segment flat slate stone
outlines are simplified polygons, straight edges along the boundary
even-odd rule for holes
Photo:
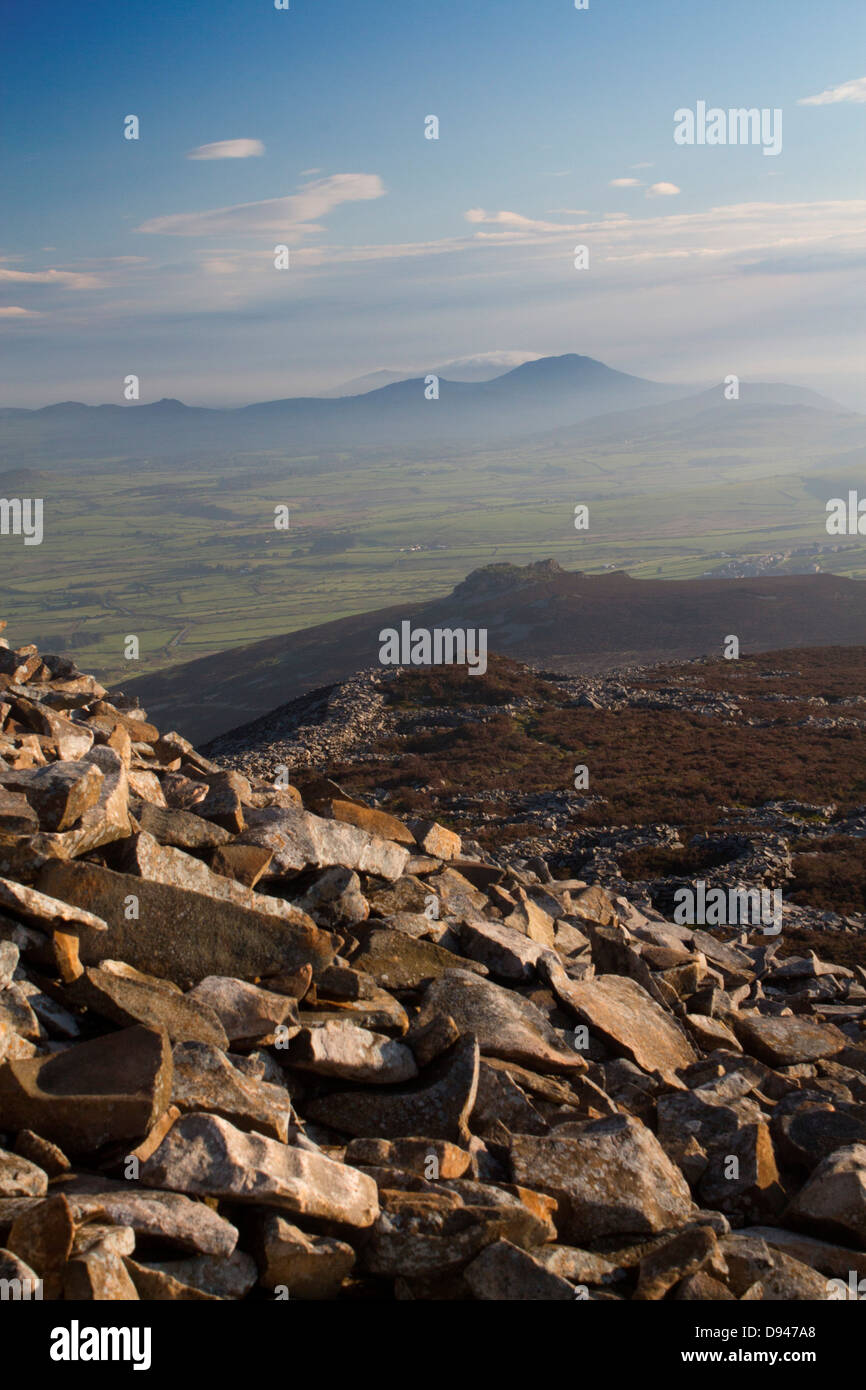
[[[47,865],[38,878],[40,888],[95,913],[108,924],[106,934],[81,931],[81,960],[96,966],[104,956],[120,959],[147,973],[152,973],[188,989],[210,974],[251,980],[294,971],[308,962],[315,970],[329,964],[337,952],[337,939],[321,930],[304,914],[296,911],[294,920],[284,920],[171,885],[155,883],[85,862]],[[139,919],[128,919],[125,911],[130,898],[138,902]]]
[[[785,1066],[834,1056],[848,1046],[851,1040],[832,1024],[821,1023],[799,1016],[785,1016],[777,1017],[748,1014],[732,1016],[734,1031],[746,1051],[773,1067]]]
[[[148,1190],[128,1181],[119,1181],[83,1174],[75,1174],[57,1180],[53,1190],[65,1195],[77,1220],[96,1218],[121,1226],[130,1226],[140,1236],[174,1245],[186,1251],[223,1257],[231,1255],[237,1245],[238,1233],[234,1226],[204,1203],[178,1192]]]
[[[270,872],[275,875],[292,874],[306,868],[325,868],[337,865],[394,880],[400,876],[409,858],[406,848],[343,822],[327,820],[305,811],[280,808],[266,808],[247,814],[248,827],[239,838],[240,842],[261,845],[274,852]]]
[[[597,1033],[618,1055],[627,1057],[648,1073],[659,1072],[667,1081],[676,1075],[677,1070],[697,1061],[697,1055],[686,1037],[668,1013],[634,979],[619,975],[604,975],[580,983],[571,981],[560,966],[553,966],[551,982],[559,999],[593,1032]]]
[[[154,983],[147,977],[135,978],[132,971],[129,976],[116,974],[104,968],[90,967],[66,990],[70,999],[91,1009],[121,1026],[130,1026],[139,1023],[164,1028],[171,1042],[201,1042],[228,1049],[229,1041],[220,1019],[212,1008],[161,983]]]
[[[509,990],[462,969],[455,969],[447,972],[426,988],[417,1022],[420,1027],[429,1022],[438,1014],[451,1015],[461,1032],[476,1035],[482,1054],[514,1061],[536,1070],[566,1073],[586,1070],[586,1060],[576,1053],[567,1050],[559,1036],[536,1007]]]
[[[154,1154],[141,1167],[141,1181],[146,1185],[239,1202],[279,1208],[310,1217],[318,1217],[361,1228],[371,1225],[378,1215],[377,1185],[366,1175],[321,1155],[239,1130],[225,1120],[212,1115],[189,1114],[176,1122]]]

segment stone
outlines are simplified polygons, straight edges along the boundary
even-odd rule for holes
[[[704,1271],[699,1271],[683,1280],[676,1290],[674,1296],[675,1300],[698,1301],[736,1301],[736,1296],[720,1281]]]
[[[73,1248],[75,1226],[72,1209],[63,1195],[52,1195],[27,1207],[16,1215],[6,1238],[7,1248],[36,1271],[45,1284],[45,1293],[49,1299],[60,1297],[63,1267]]]
[[[520,981],[528,981],[535,978],[537,961],[546,948],[523,933],[502,923],[478,919],[462,924],[460,931],[460,936],[463,949],[469,958],[486,966],[492,974],[502,979]]]
[[[30,1130],[24,1129],[17,1134],[15,1142],[15,1152],[43,1169],[50,1179],[70,1170],[71,1165],[69,1160],[59,1147],[42,1138]]]
[[[555,919],[532,900],[522,887],[516,890],[516,905],[513,911],[503,919],[505,926],[514,929],[545,948],[553,950],[555,943]]]
[[[220,1301],[220,1297],[185,1283],[172,1274],[165,1271],[139,1262],[127,1255],[122,1261],[140,1299],[150,1301]]]
[[[658,1072],[666,1081],[675,1077],[678,1070],[696,1061],[696,1055],[687,1038],[667,1012],[633,979],[620,975],[606,975],[578,983],[569,980],[561,966],[552,962],[547,972],[559,998],[574,1014],[620,1056],[624,1056],[649,1073]]]
[[[203,1114],[190,1114],[182,1117],[172,1128],[154,1155],[141,1167],[140,1176],[145,1185],[234,1201],[275,1207],[308,1217],[318,1217],[359,1228],[371,1225],[379,1212],[375,1183],[367,1176],[318,1154],[294,1148],[256,1134],[242,1132],[220,1117]]]
[[[394,1084],[411,1080],[419,1073],[412,1051],[403,1043],[358,1027],[349,1022],[332,1021],[317,1027],[305,1028],[291,1041],[286,1057],[287,1065],[322,1075],[381,1085]]]
[[[197,814],[234,834],[240,833],[245,828],[244,803],[249,801],[251,788],[248,780],[235,770],[216,772],[208,778],[206,797],[197,805]]]
[[[396,817],[377,809],[361,805],[336,796],[327,803],[326,812],[335,820],[355,826],[373,836],[395,843],[415,847],[415,837],[407,825]]]
[[[697,1014],[687,1013],[683,1019],[687,1029],[694,1041],[705,1051],[712,1052],[718,1047],[737,1052],[742,1052],[742,1048],[734,1033],[721,1020]]]
[[[780,1212],[786,1203],[769,1128],[763,1121],[746,1125],[716,1141],[707,1154],[707,1166],[697,1185],[698,1196],[704,1205],[725,1212],[733,1212],[754,1217],[763,1212]],[[736,1176],[732,1176],[732,1159],[736,1160]]]
[[[419,1066],[424,1067],[454,1044],[460,1038],[460,1031],[451,1015],[435,1014],[429,1020],[420,1025],[416,1023],[406,1037],[407,1044],[411,1049]]]
[[[561,1202],[557,1226],[563,1239],[578,1244],[617,1234],[651,1234],[684,1224],[692,1211],[691,1195],[683,1176],[666,1155],[653,1134],[635,1117],[621,1115],[586,1124],[578,1137],[514,1135],[511,1151],[511,1168],[514,1181],[550,1193]]]
[[[140,1023],[155,1028],[164,1028],[171,1042],[201,1042],[228,1049],[229,1041],[219,1017],[213,1009],[190,994],[184,997],[175,987],[163,982],[155,983],[149,978],[127,966],[123,975],[107,969],[104,962],[102,967],[89,967],[68,990],[70,998],[123,1027]]]
[[[423,1135],[464,1145],[469,1141],[468,1118],[476,1100],[479,1059],[477,1043],[468,1038],[460,1041],[428,1067],[420,1082],[399,1092],[374,1091],[336,1092],[304,1103],[304,1114],[311,1119],[355,1137],[394,1139]]]
[[[398,879],[409,857],[408,849],[347,824],[323,819],[306,811],[266,808],[246,815],[249,823],[241,838],[242,843],[260,845],[273,851],[271,873],[279,875],[292,874],[307,868],[326,868],[336,865],[377,875],[388,880]]]
[[[734,1017],[734,1030],[744,1049],[772,1067],[785,1066],[836,1055],[848,1045],[848,1037],[833,1025],[798,1016],[772,1017],[753,1014],[739,1014]]]
[[[139,1294],[127,1271],[126,1264],[123,1257],[99,1245],[83,1255],[72,1258],[65,1267],[63,1278],[64,1299],[78,1301],[94,1300],[99,1301],[138,1301]]]
[[[509,1141],[512,1133],[530,1133],[539,1134],[548,1132],[549,1126],[524,1091],[509,1073],[482,1061],[480,1066],[478,1091],[471,1118],[471,1127],[474,1133],[491,1140]]]
[[[506,1240],[500,1240],[489,1245],[465,1268],[464,1277],[475,1299],[491,1301],[573,1301],[576,1295],[572,1284],[549,1269],[532,1254],[523,1250]]]
[[[160,845],[152,836],[143,832],[127,840],[122,867],[125,871],[139,875],[152,884],[162,884],[192,891],[203,895],[288,921],[307,924],[311,919],[295,906],[282,899],[255,892],[243,884],[214,872],[198,859],[180,850]]]
[[[96,1220],[85,1225],[76,1227],[72,1242],[72,1254],[85,1255],[97,1245],[101,1245],[108,1250],[114,1251],[114,1255],[131,1255],[135,1247],[135,1234],[131,1226],[105,1226]]]
[[[274,1213],[264,1217],[260,1232],[261,1267],[260,1282],[266,1289],[285,1287],[290,1299],[311,1300],[326,1300],[335,1298],[354,1266],[356,1257],[352,1246],[331,1237],[306,1234],[281,1216]]]
[[[168,1036],[164,1031],[138,1026],[79,1044],[51,1056],[4,1062],[0,1068],[0,1111],[5,1126],[12,1130],[30,1129],[71,1154],[91,1154],[105,1144],[143,1138],[170,1102],[172,1069]]]
[[[218,1018],[230,1042],[241,1044],[261,1044],[274,1041],[279,1027],[281,1040],[285,1042],[297,1032],[297,1006],[291,998],[230,977],[211,975],[199,982],[186,997],[193,1004],[207,1009]]]
[[[0,785],[9,790],[22,793],[37,815],[41,828],[53,832],[66,830],[76,824],[86,812],[97,804],[103,785],[104,777],[98,766],[91,763],[70,761],[50,763],[42,767],[20,772],[0,774]]]
[[[311,914],[321,925],[340,928],[364,921],[369,917],[371,907],[362,893],[359,876],[352,870],[337,866],[322,871],[300,897],[295,900],[295,905],[302,910]]]
[[[854,1144],[866,1145],[866,1111],[858,1115],[820,1105],[805,1105],[792,1112],[774,1116],[772,1126],[773,1136],[779,1153],[785,1163],[811,1172],[823,1160],[839,1149]]]
[[[464,961],[453,953],[431,942],[410,937],[405,934],[371,925],[357,928],[356,934],[360,941],[360,948],[352,957],[353,966],[369,975],[381,986],[389,990],[414,990],[428,980],[438,978],[448,971],[470,969],[484,973],[485,967]]]
[[[283,1142],[287,1142],[292,1113],[289,1093],[282,1087],[241,1072],[218,1048],[194,1042],[177,1044],[173,1050],[173,1066],[172,1102],[182,1113],[205,1112],[221,1116],[238,1129],[254,1131]]]
[[[420,850],[425,854],[440,860],[451,860],[461,856],[462,842],[460,836],[434,821],[416,821],[412,826],[415,840]]]
[[[77,933],[85,928],[93,934],[107,931],[107,925],[101,917],[48,895],[31,887],[0,878],[0,908],[23,918],[25,922],[33,923],[45,930]]]
[[[151,1260],[146,1261],[138,1267],[166,1275],[184,1286],[221,1299],[243,1299],[256,1284],[258,1277],[257,1265],[251,1256],[236,1249],[230,1256],[222,1257],[202,1255],[173,1260],[155,1262]]]
[[[128,1181],[115,1181],[102,1177],[75,1174],[57,1180],[56,1191],[66,1197],[76,1220],[97,1219],[121,1226],[131,1226],[139,1237],[174,1245],[186,1251],[222,1257],[230,1256],[235,1249],[238,1237],[237,1229],[203,1202],[195,1200],[178,1192],[152,1191]]]
[[[252,889],[266,873],[273,857],[271,851],[260,846],[229,843],[216,849],[211,860],[211,867],[216,874],[228,877]]]
[[[472,1161],[470,1153],[454,1144],[441,1139],[411,1138],[394,1140],[359,1138],[351,1141],[346,1150],[345,1162],[362,1167],[388,1167],[399,1168],[429,1180],[463,1178]]]
[[[618,919],[616,908],[609,895],[599,885],[593,885],[571,894],[574,914],[579,917],[603,926],[617,925]]]
[[[35,1041],[41,1037],[43,1032],[37,1016],[31,1006],[26,995],[16,982],[0,991],[0,1023],[23,1039]]]
[[[634,1299],[657,1301],[663,1299],[669,1290],[681,1281],[697,1273],[713,1255],[717,1247],[717,1240],[714,1230],[705,1226],[693,1226],[658,1246],[640,1261],[638,1284],[634,1295]]]
[[[159,778],[155,772],[133,768],[128,768],[127,774],[130,792],[132,796],[142,803],[150,803],[163,808],[167,807]]]
[[[0,782],[0,836],[15,836],[32,834],[39,830],[39,820],[37,814],[23,793],[10,790]]]
[[[447,972],[428,986],[424,994],[417,1022],[421,1025],[430,1022],[437,1013],[451,1015],[461,1033],[476,1035],[482,1054],[514,1061],[536,1070],[566,1073],[586,1070],[586,1062],[581,1056],[567,1050],[563,1042],[538,1009],[509,990],[462,969],[454,969]]]
[[[41,1196],[47,1191],[48,1177],[44,1170],[29,1160],[0,1148],[0,1197]]]
[[[803,1225],[819,1234],[857,1241],[862,1246],[866,1246],[866,1144],[854,1144],[838,1149],[822,1161],[794,1199],[787,1213],[795,1225]]]
[[[271,915],[181,888],[115,872],[89,862],[48,865],[39,877],[40,887],[75,905],[92,910],[108,925],[104,937],[85,929],[81,938],[81,959],[96,966],[104,956],[121,959],[140,970],[172,981],[187,989],[208,976],[217,974],[249,980],[292,971],[307,963],[319,968],[332,961],[338,943],[300,912],[294,920],[277,920]],[[138,902],[138,918],[126,918],[128,899]]]
[[[189,851],[224,848],[231,840],[230,832],[190,811],[159,807],[146,801],[135,807],[136,818],[142,830],[163,845]]]

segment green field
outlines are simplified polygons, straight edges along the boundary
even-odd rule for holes
[[[787,437],[718,458],[718,443],[675,449],[667,442],[598,444],[570,455],[559,445],[534,444],[513,452],[412,451],[408,457],[351,455],[293,459],[272,454],[250,455],[210,468],[200,462],[153,467],[122,460],[38,475],[46,515],[43,545],[26,547],[19,537],[0,537],[5,557],[0,602],[12,642],[35,641],[45,650],[70,650],[84,667],[113,681],[338,617],[444,594],[476,567],[503,561],[522,563],[554,556],[565,568],[597,572],[610,565],[638,577],[691,578],[725,563],[725,555],[742,557],[816,544],[824,549],[792,566],[866,578],[866,543],[852,538],[833,551],[824,526],[824,502],[833,492],[831,465]],[[129,633],[140,638],[140,661],[124,661],[122,644]],[[590,505],[590,530],[574,530],[574,505]],[[274,529],[274,508],[281,503],[290,507],[289,531]]]

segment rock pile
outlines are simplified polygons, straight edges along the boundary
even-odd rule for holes
[[[677,926],[597,886],[482,861],[442,824],[405,822],[359,802],[317,772],[281,786],[216,765],[63,659],[2,645],[0,656],[0,1278],[6,1296],[96,1300],[230,1300],[266,1298],[762,1300],[842,1298],[866,1273],[866,995],[864,971],[779,953],[785,940]]]

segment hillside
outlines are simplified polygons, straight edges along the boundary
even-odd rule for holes
[[[525,566],[493,565],[474,572],[445,598],[383,609],[294,632],[123,683],[123,689],[139,697],[160,718],[168,716],[184,735],[200,741],[262,714],[307,690],[341,680],[378,662],[380,631],[409,619],[416,627],[487,628],[489,650],[567,673],[601,671],[619,665],[717,654],[728,634],[737,634],[743,652],[795,646],[866,645],[866,589],[861,582],[830,575],[798,575],[740,580],[710,578],[685,581],[636,580],[619,573],[586,576],[548,561]]]
[[[771,653],[734,671],[713,665],[634,673],[626,682],[563,683],[500,661],[471,689],[456,673],[393,672],[383,691],[357,683],[296,708],[267,729],[239,730],[217,763],[58,656],[0,645],[0,1275],[16,1297],[66,1301],[825,1301],[854,1298],[866,1267],[866,993],[862,903],[845,916],[807,906],[779,826],[845,863],[840,836],[862,844],[863,651]],[[551,806],[533,844],[515,842],[510,821],[555,768],[526,760],[520,734],[539,752],[577,737],[573,717],[583,718],[588,757],[613,819],[641,817],[664,792],[684,809],[683,769],[696,769],[701,726],[740,741],[716,752],[737,786],[781,721],[789,762],[756,766],[748,821],[765,792],[837,796],[836,807],[793,801],[764,807],[767,828],[691,845],[661,883],[614,872],[603,840],[577,864],[544,846]],[[758,894],[760,915],[680,918],[668,897],[711,887]],[[645,771],[685,727],[692,739],[664,769],[670,784],[645,790],[633,760],[631,783],[613,755],[622,748]],[[458,788],[477,840],[429,816],[426,805]],[[393,781],[365,800],[335,783],[335,738],[346,775]],[[675,838],[649,826],[648,850],[679,854]],[[720,775],[690,818],[714,813]],[[473,761],[473,730],[488,740],[483,773]],[[228,760],[259,759],[265,776],[228,768]],[[293,761],[292,780],[275,776],[274,754]],[[651,746],[639,721],[648,710],[660,736]],[[405,814],[408,772],[420,800]],[[579,825],[585,803],[565,810]]]

